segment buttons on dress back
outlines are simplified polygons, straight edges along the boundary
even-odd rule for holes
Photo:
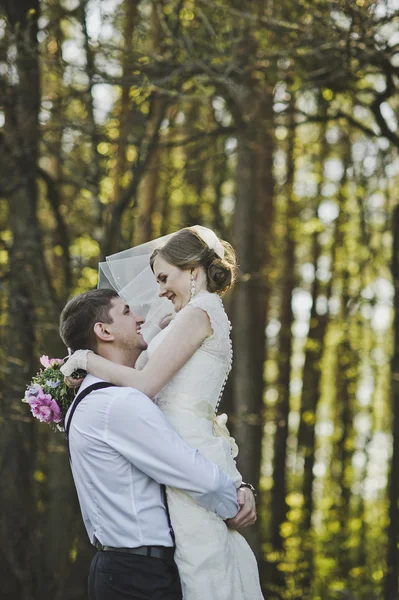
[[[222,398],[222,396],[227,382],[228,376],[232,368],[233,356],[233,352],[232,341],[229,334],[228,338],[229,340],[229,354],[225,377],[219,396],[215,409],[215,413],[216,415]],[[231,321],[229,320],[225,311],[222,299],[219,296],[220,303],[227,320],[229,328],[229,333],[232,329]]]

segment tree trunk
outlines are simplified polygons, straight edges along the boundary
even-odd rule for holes
[[[1,549],[3,563],[8,567],[9,577],[1,582],[3,594],[9,600],[33,600],[41,557],[32,551],[37,545],[36,531],[37,513],[34,473],[36,466],[36,426],[27,409],[20,401],[24,394],[26,384],[34,371],[34,358],[36,354],[36,331],[57,322],[53,291],[44,260],[37,217],[37,170],[39,133],[38,120],[40,96],[37,37],[37,23],[39,16],[39,0],[22,0],[17,3],[11,1],[4,4],[9,25],[15,35],[16,56],[14,66],[18,75],[17,81],[8,84],[8,100],[5,110],[5,139],[7,174],[7,187],[5,191],[9,207],[9,221],[13,239],[10,261],[7,346],[8,362],[1,405],[0,444],[2,483],[0,490],[1,519],[0,524],[1,539],[8,541]]]
[[[137,229],[137,233],[136,244],[142,244],[154,238],[152,218],[156,208],[158,198],[157,195],[159,183],[160,152],[158,148],[154,153],[151,159],[149,169],[141,184],[139,194],[139,221]]]
[[[102,251],[103,256],[110,255],[120,250],[121,234],[121,222],[126,210],[137,198],[138,186],[147,172],[152,157],[157,148],[160,131],[160,127],[165,116],[168,104],[168,99],[161,99],[158,103],[158,99],[154,93],[150,101],[150,111],[145,120],[145,129],[137,149],[138,154],[135,162],[131,169],[132,173],[132,178],[130,183],[126,188],[121,191],[121,195],[112,207],[109,223],[104,240]]]
[[[285,234],[285,252],[281,296],[281,311],[280,316],[281,328],[279,350],[279,374],[277,382],[278,396],[278,401],[276,405],[275,419],[276,427],[274,441],[273,472],[273,486],[271,496],[271,534],[273,549],[282,553],[284,540],[281,534],[281,527],[286,519],[287,508],[286,499],[287,492],[286,481],[286,469],[288,426],[290,403],[291,360],[292,350],[292,327],[294,319],[292,308],[292,295],[295,284],[295,221],[297,211],[294,198],[295,154],[294,101],[292,97],[289,108],[290,132],[287,154],[287,164]],[[275,589],[284,588],[284,580],[283,573],[277,568],[279,560],[274,565],[272,578]]]
[[[283,540],[281,536],[280,529],[286,517],[286,457],[287,451],[286,444],[288,435],[289,395],[291,372],[292,334],[293,315],[292,308],[292,295],[295,283],[295,227],[296,209],[293,196],[294,174],[295,159],[294,155],[295,139],[295,130],[293,126],[293,116],[294,106],[290,107],[291,125],[289,143],[287,155],[286,211],[285,234],[285,255],[281,299],[281,312],[280,316],[281,328],[279,350],[279,376],[276,382],[279,396],[275,415],[276,429],[274,441],[273,483],[271,504],[272,518],[272,539],[273,547],[277,550],[283,550]]]
[[[123,177],[126,173],[127,161],[126,155],[131,126],[130,119],[134,109],[134,105],[130,98],[130,86],[128,81],[134,68],[132,59],[133,47],[133,37],[137,19],[137,15],[138,3],[134,0],[125,0],[124,5],[125,9],[124,32],[124,51],[122,63],[122,85],[119,114],[119,135],[115,169],[113,174],[114,186],[113,202],[109,206],[111,211],[113,205],[118,203],[124,188],[122,183]],[[133,240],[134,225],[132,217],[130,230],[127,243],[131,244]]]
[[[311,538],[312,532],[311,526],[313,511],[313,491],[316,435],[315,434],[317,409],[321,391],[321,365],[329,319],[328,311],[323,315],[319,315],[316,309],[319,296],[324,291],[327,299],[331,297],[332,275],[325,291],[323,288],[317,275],[318,260],[322,253],[319,239],[320,233],[317,229],[313,234],[312,247],[312,254],[314,270],[314,280],[312,288],[312,305],[310,314],[309,331],[305,349],[305,357],[302,377],[303,381],[300,410],[300,422],[298,431],[297,454],[304,460],[302,491],[303,496],[302,545],[302,553],[305,570],[302,581],[302,587],[305,595],[309,594],[313,576],[314,543]],[[318,201],[322,196],[322,192],[324,165],[328,155],[328,144],[326,138],[326,124],[322,125],[320,135],[320,142],[321,146],[320,159],[318,166],[319,178],[317,193]],[[335,245],[333,241],[331,265],[335,265]],[[318,205],[315,209],[316,218]]]
[[[268,96],[260,108],[257,118],[249,121],[246,128],[238,137],[236,183],[236,207],[234,221],[234,243],[238,256],[241,272],[234,295],[232,308],[234,363],[232,388],[235,411],[235,422],[234,433],[240,448],[238,459],[238,467],[244,478],[257,487],[260,479],[261,449],[263,414],[263,393],[264,387],[263,370],[265,355],[265,335],[267,296],[263,270],[264,266],[267,262],[269,237],[273,204],[273,182],[272,167],[273,145],[270,126],[272,119],[272,98]],[[259,528],[253,528],[245,534],[256,554],[260,555]],[[243,115],[252,102],[250,90],[241,89],[241,95],[238,99]]]
[[[97,229],[101,228],[103,224],[103,218],[104,206],[100,200],[100,183],[102,175],[102,157],[98,150],[100,139],[99,129],[95,119],[93,90],[95,83],[96,70],[95,59],[95,55],[91,45],[87,25],[87,9],[89,0],[81,0],[80,5],[80,17],[84,40],[84,47],[86,58],[86,73],[89,81],[87,89],[84,94],[88,116],[88,123],[91,152],[91,161],[88,167],[87,180],[87,184],[93,195],[94,221]]]
[[[359,359],[357,349],[354,345],[353,326],[350,310],[351,297],[349,268],[350,252],[349,248],[350,238],[349,226],[351,221],[350,200],[347,190],[347,175],[351,162],[349,136],[345,141],[344,173],[341,181],[339,202],[340,210],[337,227],[337,243],[343,257],[341,277],[341,311],[340,322],[341,326],[340,339],[336,349],[337,363],[335,398],[335,446],[333,454],[332,472],[336,482],[337,496],[335,507],[339,529],[335,539],[339,542],[340,551],[337,562],[339,577],[346,582],[351,566],[351,553],[347,543],[349,535],[348,523],[350,516],[351,487],[353,478],[352,471],[352,459],[354,451],[354,435],[353,424],[356,402],[356,387]]]
[[[388,538],[387,569],[384,588],[384,600],[396,600],[399,596],[398,580],[399,574],[398,568],[399,562],[399,530],[398,526],[399,518],[399,479],[397,475],[399,471],[399,205],[394,210],[392,221],[392,230],[393,248],[391,272],[395,291],[394,296],[394,349],[391,364],[391,395],[392,417],[392,434],[393,444],[389,486],[389,511]]]

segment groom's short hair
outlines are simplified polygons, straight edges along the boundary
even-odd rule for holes
[[[111,289],[96,289],[81,294],[71,299],[66,305],[61,313],[60,322],[60,335],[65,345],[73,351],[80,349],[89,349],[95,351],[97,350],[97,338],[94,331],[94,327],[95,323],[99,322],[111,324],[113,321],[109,314],[112,307],[112,300],[118,297],[117,292]]]

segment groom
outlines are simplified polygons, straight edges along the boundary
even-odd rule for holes
[[[136,389],[113,386],[87,374],[66,417],[66,428],[72,470],[84,522],[91,542],[98,550],[92,561],[89,579],[89,600],[155,599],[160,600],[176,600],[182,598],[179,576],[174,561],[174,540],[165,503],[164,485],[181,488],[204,507],[216,513],[233,527],[251,525],[256,518],[253,496],[248,489],[236,491],[234,483],[215,465],[205,459],[178,436],[152,401]],[[62,311],[59,333],[67,347],[74,351],[80,348],[87,348],[116,363],[132,367],[147,345],[140,332],[144,320],[132,312],[114,290],[97,289],[73,298]]]

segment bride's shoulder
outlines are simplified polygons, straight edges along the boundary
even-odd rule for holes
[[[191,299],[187,306],[190,307],[199,309],[206,314],[209,319],[211,327],[214,333],[228,334],[230,327],[230,323],[224,308],[222,300],[218,294],[205,291],[199,293]]]
[[[217,315],[220,317],[226,314],[225,312],[222,300],[217,294],[205,291],[202,291],[193,297],[187,305],[187,307],[197,308],[207,313],[210,317],[213,315]]]
[[[219,295],[206,291],[202,291],[197,294],[189,301],[188,306],[193,306],[204,307],[208,306],[213,307],[222,308],[223,304],[221,299]]]

